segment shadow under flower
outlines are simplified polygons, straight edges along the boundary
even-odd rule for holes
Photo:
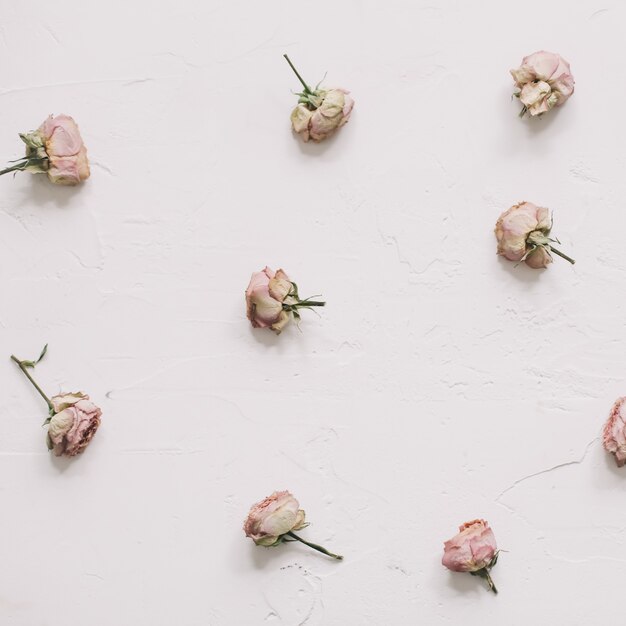
[[[22,174],[31,177],[31,184],[23,188],[24,202],[31,202],[39,206],[52,202],[59,208],[63,208],[69,205],[73,197],[79,192],[85,183],[74,186],[66,186],[51,183],[45,174]]]
[[[70,467],[76,460],[75,458],[66,457],[62,456],[55,456],[51,451],[49,454],[51,464],[56,468],[59,473],[63,473],[67,471]]]
[[[484,581],[480,577],[472,576],[468,573],[448,572],[449,576],[449,586],[458,592],[463,594],[472,593],[477,594],[488,592],[489,590]],[[490,593],[489,595],[494,595]]]
[[[599,446],[604,457],[605,462],[610,472],[617,477],[622,478],[626,475],[626,467],[621,468],[617,466],[614,455],[610,453],[605,450],[602,444],[601,436]]]
[[[528,112],[521,119],[521,121],[525,126],[530,134],[538,134],[542,132],[553,125],[559,114],[560,107],[556,107],[541,115],[532,117]],[[521,103],[514,98],[517,105],[522,106]]]
[[[501,268],[508,273],[514,276],[516,279],[528,284],[533,283],[540,279],[541,275],[549,268],[541,269],[534,269],[530,267],[523,262],[517,262],[511,261],[500,255],[497,256]]]

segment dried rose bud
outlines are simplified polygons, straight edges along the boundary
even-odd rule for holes
[[[55,184],[74,186],[88,178],[90,174],[87,152],[83,142],[77,125],[71,117],[64,115],[55,116],[50,115],[36,131],[19,135],[26,145],[26,156],[15,164],[1,171],[0,175],[14,171],[30,171],[36,173],[47,173],[49,180]]]
[[[254,328],[270,328],[279,334],[293,317],[300,320],[299,308],[306,308],[324,306],[325,302],[314,301],[309,298],[301,300],[298,294],[297,285],[289,280],[285,272],[281,268],[276,272],[267,267],[260,272],[253,273],[246,292],[247,316]]]
[[[626,397],[620,397],[614,404],[609,417],[603,429],[603,444],[606,451],[614,455],[617,466],[622,468],[626,463],[626,409],[623,408],[626,401]]]
[[[540,115],[556,106],[562,106],[574,92],[574,79],[571,73],[569,63],[558,54],[544,51],[539,51],[524,58],[519,69],[511,70],[516,86],[515,96],[519,98],[523,105],[520,117],[527,112],[532,116]]]
[[[37,360],[21,360],[11,354],[11,359],[16,363],[47,404],[49,411],[49,416],[45,422],[48,426],[47,439],[48,449],[52,450],[56,456],[74,456],[82,452],[90,442],[95,434],[100,424],[101,410],[91,402],[88,396],[80,392],[56,395],[51,398],[47,396],[35,381],[27,369],[33,369],[47,353],[47,343]]]
[[[510,208],[501,215],[496,223],[495,234],[498,242],[497,253],[511,261],[524,262],[534,269],[545,268],[553,261],[551,253],[555,253],[573,264],[575,261],[551,245],[560,242],[549,237],[552,226],[552,217],[549,209],[540,207],[528,202],[522,202]]]
[[[307,143],[310,139],[316,142],[324,140],[336,130],[348,122],[354,103],[353,99],[347,94],[351,93],[343,88],[320,89],[318,85],[315,89],[311,89],[304,81],[291,62],[286,53],[284,56],[303,86],[303,91],[297,94],[299,97],[298,104],[291,113],[292,129]]]
[[[492,567],[496,564],[499,552],[497,548],[495,537],[487,522],[483,520],[477,519],[460,525],[458,534],[444,543],[444,555],[442,559],[442,564],[451,571],[460,572],[466,572],[484,578],[493,592],[498,593],[489,573]]]
[[[244,529],[246,536],[252,538],[256,545],[271,546],[276,545],[281,542],[282,536],[293,530],[299,530],[305,527],[305,511],[300,509],[298,501],[287,491],[279,491],[253,505],[244,524]]]
[[[74,456],[82,452],[90,442],[95,434],[100,424],[101,410],[89,400],[89,396],[77,391],[77,393],[55,395],[51,400],[55,413],[50,419],[47,437],[48,448],[52,450],[56,456]]]
[[[341,560],[343,557],[331,553],[322,547],[304,540],[297,535],[293,531],[302,529],[309,525],[305,522],[305,511],[299,508],[299,503],[288,490],[273,493],[268,497],[252,506],[244,523],[243,529],[247,537],[252,538],[255,544],[268,547],[278,545],[283,542],[298,541],[333,558]]]

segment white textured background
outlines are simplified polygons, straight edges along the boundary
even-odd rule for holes
[[[598,435],[615,397],[624,393],[626,162],[624,36],[626,5],[620,0],[548,1],[534,7],[517,1],[318,1],[18,2],[0,1],[0,145],[3,162],[23,154],[18,132],[34,129],[49,113],[71,113],[79,123],[92,161],[92,178],[78,189],[58,188],[28,173],[0,178],[0,413],[0,623],[4,626],[262,626],[369,626],[617,623],[622,615],[626,561],[626,477],[603,452]],[[54,460],[44,448],[44,405],[8,357],[33,358],[47,341],[51,349],[35,374],[49,392],[83,389],[104,409],[102,427],[85,455],[72,461]],[[554,209],[555,233],[578,264],[557,260],[546,272],[499,261],[492,232],[498,213],[523,199]],[[267,265],[285,268],[305,295],[322,293],[329,306],[279,336],[249,328],[242,296],[251,272]],[[357,104],[350,123],[325,145],[302,145],[288,130],[297,82],[280,55],[287,51],[309,81],[351,88]],[[519,121],[508,69],[541,47],[559,52],[571,62],[577,91],[564,108],[544,119]],[[263,550],[245,538],[240,527],[250,505],[276,489],[292,489],[312,524],[302,535],[346,555],[340,564],[296,544]],[[489,595],[479,579],[447,572],[440,564],[443,543],[461,522],[479,516],[490,520],[503,553],[493,574],[501,595]]]

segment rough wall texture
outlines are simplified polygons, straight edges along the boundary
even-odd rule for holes
[[[356,1],[314,3],[230,1],[2,3],[0,46],[1,157],[6,160],[22,155],[17,132],[32,129],[50,113],[71,113],[80,124],[92,161],[92,178],[79,189],[58,188],[28,174],[0,178],[0,381],[0,622],[12,626],[262,626],[408,626],[414,624],[601,624],[622,615],[626,544],[626,477],[601,450],[599,431],[616,397],[625,393],[624,202],[626,184],[623,1],[546,1],[538,8],[507,0]],[[84,389],[103,407],[103,425],[87,454],[71,462],[53,460],[44,449],[43,405],[7,355],[35,356],[46,341],[51,349],[36,374],[49,391]],[[496,259],[493,226],[499,212],[522,199],[554,209],[556,234],[577,263],[573,268],[559,259],[544,273]],[[306,295],[322,293],[329,306],[281,335],[251,331],[242,298],[250,273],[266,264],[285,267]],[[280,55],[287,51],[308,78],[351,88],[357,104],[350,123],[325,145],[304,145],[291,136],[288,118],[298,84]],[[565,108],[542,120],[519,121],[508,72],[524,55],[544,47],[570,60],[578,89]],[[297,544],[266,551],[244,538],[241,526],[249,505],[277,488],[294,491],[312,523],[305,535],[347,556],[338,564]],[[501,595],[490,596],[478,579],[449,573],[440,566],[442,544],[465,519],[487,517],[504,552],[494,574]]]

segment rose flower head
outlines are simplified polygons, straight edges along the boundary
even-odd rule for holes
[[[89,400],[89,396],[80,392],[52,396],[51,401],[55,412],[50,418],[47,437],[48,448],[52,450],[56,456],[74,456],[82,452],[90,442],[95,434],[100,424],[101,410]]]
[[[622,468],[626,463],[626,409],[624,405],[626,401],[626,397],[620,397],[614,404],[609,417],[603,429],[603,444],[606,451],[614,455],[617,466]]]
[[[494,534],[486,521],[477,519],[460,525],[458,534],[444,543],[444,555],[442,559],[442,564],[451,571],[460,572],[466,572],[484,578],[493,592],[498,593],[489,573],[497,561],[498,551]]]
[[[573,264],[575,261],[554,247],[555,243],[561,243],[557,240],[549,237],[552,226],[552,216],[549,209],[537,206],[528,202],[521,202],[502,213],[496,223],[495,232],[498,244],[497,253],[509,260],[519,262],[523,261],[529,266],[535,269],[546,268],[553,260],[551,253],[556,254]]]
[[[299,96],[298,104],[291,113],[291,121],[293,130],[307,143],[310,139],[316,142],[324,140],[339,128],[348,122],[354,103],[353,99],[349,96],[350,92],[342,88],[320,89],[319,84],[312,90],[304,81],[291,62],[286,53],[284,56],[303,86],[303,91],[295,94]]]
[[[511,71],[516,86],[514,95],[519,98],[523,105],[520,115],[521,117],[527,112],[532,116],[541,115],[554,107],[563,105],[574,92],[574,79],[571,73],[569,63],[558,54],[544,51],[538,51],[524,58],[520,67]]]
[[[325,302],[315,301],[309,298],[303,300],[299,298],[297,285],[289,279],[286,273],[281,269],[275,272],[268,267],[261,271],[253,273],[246,292],[247,316],[254,328],[269,328],[279,334],[293,318],[300,319],[299,309],[324,306]]]
[[[77,125],[71,117],[64,115],[54,116],[50,115],[35,132],[19,134],[26,145],[26,156],[18,161],[13,165],[1,171],[0,175],[8,172],[25,170],[37,173],[46,173],[50,181],[55,184],[73,186],[87,179],[90,174],[87,152]]]
[[[298,541],[326,555],[339,560],[343,558],[326,550],[321,546],[309,542],[296,535],[294,531],[302,529],[309,525],[305,521],[305,511],[299,508],[299,503],[289,491],[276,491],[269,496],[252,506],[244,523],[243,529],[247,537],[251,538],[256,545],[267,546],[276,546],[284,542]]]
[[[299,503],[290,492],[286,491],[275,492],[263,500],[253,505],[244,524],[244,529],[246,536],[252,538],[256,545],[271,546],[276,545],[281,542],[281,538],[289,532],[295,530],[299,530],[305,527],[305,511],[299,508]]]

